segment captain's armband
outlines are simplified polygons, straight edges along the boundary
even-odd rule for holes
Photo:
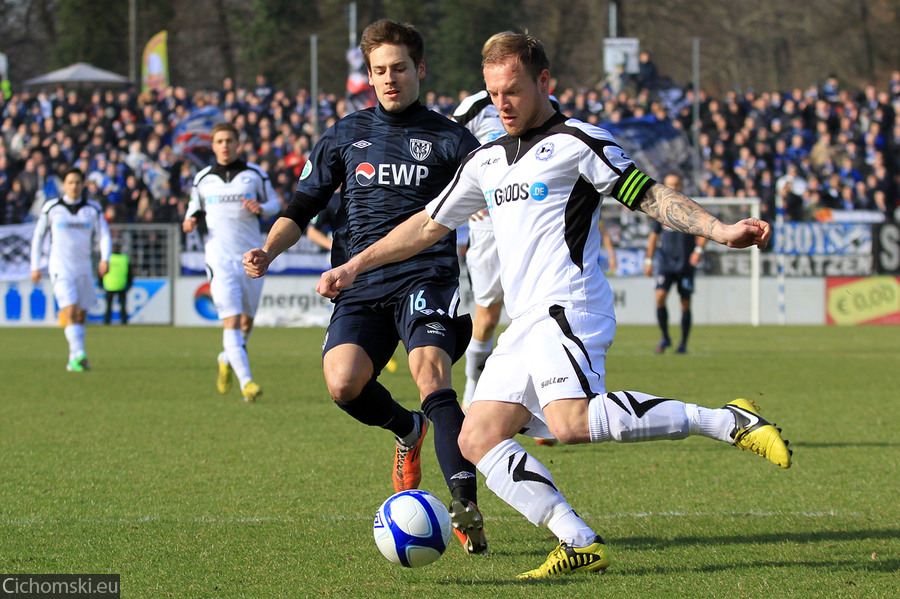
[[[621,176],[611,192],[612,197],[631,210],[636,210],[640,205],[647,190],[657,182],[642,172],[632,163]]]

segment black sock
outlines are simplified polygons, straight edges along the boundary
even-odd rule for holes
[[[357,420],[369,426],[377,426],[391,431],[396,436],[401,438],[411,433],[415,425],[413,413],[400,405],[393,399],[389,391],[373,378],[366,385],[358,397],[348,402],[334,402],[338,407]]]
[[[427,396],[422,404],[423,411],[433,424],[435,451],[439,464],[452,497],[467,502],[476,502],[476,478],[474,465],[463,457],[459,448],[458,439],[464,416],[458,401],[456,392],[452,389],[442,389]]]
[[[657,307],[657,320],[663,336],[663,339],[667,340],[669,339],[668,328],[668,315],[667,306]]]
[[[692,322],[692,314],[691,310],[686,310],[682,312],[681,324],[682,334],[681,345],[686,346]]]

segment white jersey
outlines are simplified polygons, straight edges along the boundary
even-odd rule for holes
[[[53,278],[73,278],[84,275],[93,276],[92,252],[95,238],[98,242],[101,261],[108,261],[111,253],[111,238],[108,225],[103,215],[103,209],[97,202],[83,198],[77,202],[71,202],[66,197],[50,200],[43,205],[34,233],[31,252],[31,270],[40,270],[41,260],[45,237],[50,234],[50,245],[48,271]]]
[[[207,264],[213,265],[242,260],[243,253],[261,244],[259,217],[242,206],[245,199],[259,201],[264,215],[276,214],[280,208],[280,202],[268,176],[259,166],[239,160],[225,166],[216,164],[205,168],[196,174],[185,218],[197,217],[199,212],[205,214],[205,256]]]
[[[598,263],[601,246],[601,236],[598,228],[600,207],[604,195],[610,195],[631,209],[636,209],[653,180],[638,170],[608,131],[557,113],[545,123],[521,136],[505,136],[472,152],[460,168],[455,179],[426,209],[435,222],[454,229],[465,222],[471,214],[486,207],[491,214],[501,267],[501,277],[507,312],[513,319],[538,305],[557,305],[614,317],[612,293]]]
[[[463,99],[453,114],[453,118],[472,132],[482,145],[495,140],[507,134],[502,124],[498,110],[486,90],[482,90]],[[489,214],[479,219],[472,218],[468,224],[470,229],[489,231],[493,230]],[[551,102],[555,109],[559,107],[555,97],[551,96]]]

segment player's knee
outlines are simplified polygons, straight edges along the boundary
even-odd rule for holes
[[[460,451],[463,457],[473,463],[477,463],[482,454],[478,451],[478,441],[476,437],[466,432],[465,426],[463,427],[458,438],[458,443]]]
[[[465,421],[458,437],[458,444],[463,457],[476,465],[481,459],[496,443],[491,444],[489,437],[476,429],[476,427],[467,425],[467,421]]]
[[[328,376],[326,373],[326,385],[332,398],[335,402],[344,403],[349,402],[357,398],[361,393],[367,381],[360,380],[349,376],[334,375]]]
[[[562,424],[557,424],[555,425],[550,425],[549,427],[553,435],[560,443],[568,445],[582,443],[584,442],[582,432],[575,427]]]
[[[551,402],[554,409],[544,410],[547,418],[547,425],[554,437],[562,444],[574,444],[590,442],[590,437],[587,410],[587,402],[564,401],[566,402]]]

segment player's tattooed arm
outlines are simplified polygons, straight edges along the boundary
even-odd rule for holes
[[[655,183],[646,192],[639,209],[655,219],[676,230],[693,235],[716,239],[714,231],[721,222],[693,200],[677,191],[659,183]]]

